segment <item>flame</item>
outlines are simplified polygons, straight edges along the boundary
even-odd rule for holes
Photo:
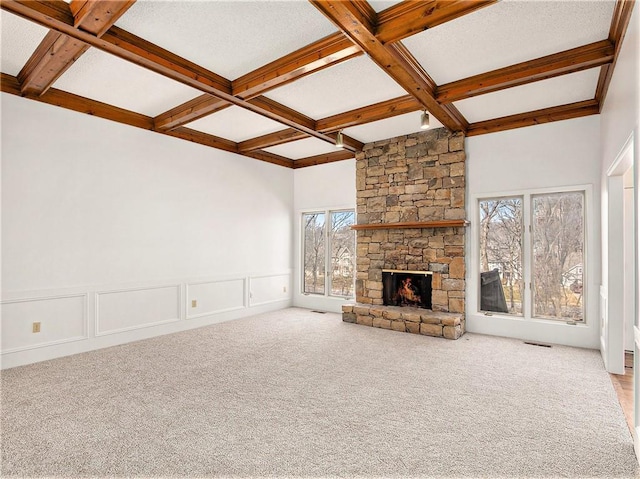
[[[403,302],[414,304],[421,304],[421,298],[417,295],[418,291],[416,287],[411,283],[411,278],[407,278],[402,281],[402,285],[398,288],[397,295],[401,298]]]

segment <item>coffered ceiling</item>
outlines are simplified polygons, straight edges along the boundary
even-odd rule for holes
[[[422,110],[429,110],[432,127],[443,126],[470,136],[595,114],[600,111],[634,4],[634,0],[429,0],[421,1],[309,0],[198,1],[135,0],[1,0],[1,91],[100,117],[291,168],[297,168],[351,158],[362,144],[418,131]],[[344,147],[334,146],[338,131],[344,133]]]

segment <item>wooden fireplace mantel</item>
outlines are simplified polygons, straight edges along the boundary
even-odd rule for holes
[[[416,222],[390,223],[359,224],[351,226],[351,229],[358,230],[389,229],[412,229],[435,228],[462,227],[468,226],[470,224],[468,220],[440,220],[436,221]]]

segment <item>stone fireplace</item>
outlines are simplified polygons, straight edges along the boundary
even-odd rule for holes
[[[465,163],[464,136],[441,128],[368,144],[356,155],[357,211],[357,252],[356,303],[343,306],[343,321],[413,333],[457,339],[464,333],[465,319],[465,228],[467,224],[465,208]],[[383,271],[394,271],[401,282],[391,288],[398,290],[407,276],[403,272],[429,277],[430,304],[413,300],[385,301],[385,282],[389,281]],[[408,284],[417,290],[413,278]]]

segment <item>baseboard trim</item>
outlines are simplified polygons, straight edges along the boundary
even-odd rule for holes
[[[164,324],[135,329],[107,335],[91,337],[60,344],[55,344],[19,351],[7,352],[2,354],[0,360],[0,369],[8,369],[43,361],[64,357],[151,338],[212,325],[228,321],[241,319],[263,313],[287,308],[292,306],[292,301],[289,299],[263,306],[257,306],[229,312],[212,314],[205,317],[183,321],[174,321]]]

